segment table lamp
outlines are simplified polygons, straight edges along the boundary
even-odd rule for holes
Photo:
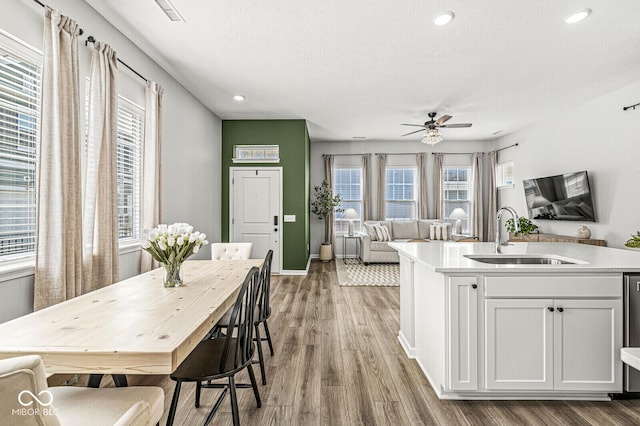
[[[455,227],[455,233],[457,234],[461,234],[462,232],[462,219],[464,219],[468,218],[468,216],[462,208],[455,208],[451,214],[450,214],[449,218],[453,220],[456,220]]]
[[[359,217],[357,211],[353,208],[348,208],[344,211],[343,218],[344,219],[348,220],[348,236],[352,236],[354,235],[353,224],[353,220],[358,219]]]

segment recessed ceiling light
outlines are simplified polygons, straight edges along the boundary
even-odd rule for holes
[[[454,12],[450,11],[446,11],[438,14],[434,17],[433,22],[435,25],[442,26],[447,24],[453,19],[455,15]]]
[[[589,16],[591,12],[591,9],[587,8],[585,9],[584,9],[574,13],[566,18],[565,17],[565,22],[569,24],[571,24],[579,22],[583,20]]]
[[[241,102],[245,100],[245,96],[241,95],[234,95],[233,98],[235,101]]]
[[[361,140],[366,139],[366,136],[353,136],[352,139],[359,139]]]

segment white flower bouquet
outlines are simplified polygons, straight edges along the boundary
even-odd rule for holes
[[[175,223],[171,225],[161,224],[156,228],[149,231],[145,230],[142,244],[141,245],[144,250],[151,254],[154,259],[163,264],[164,268],[164,283],[165,287],[174,287],[181,284],[182,280],[180,276],[180,265],[190,256],[197,253],[201,247],[207,245],[206,234],[193,231],[193,227],[186,223]]]

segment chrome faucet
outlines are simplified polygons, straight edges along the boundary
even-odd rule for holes
[[[501,248],[502,244],[500,240],[500,222],[501,216],[504,211],[508,211],[512,216],[514,220],[514,225],[516,233],[520,231],[519,219],[517,214],[515,210],[511,207],[506,206],[501,208],[497,211],[496,218],[495,243],[495,247],[496,253],[501,253]],[[507,245],[506,241],[503,245]]]

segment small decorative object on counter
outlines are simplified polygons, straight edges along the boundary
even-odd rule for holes
[[[625,246],[631,248],[640,248],[640,232],[639,230],[636,234],[632,234],[630,239],[625,243]]]
[[[180,274],[180,268],[183,262],[190,256],[197,253],[201,247],[207,245],[206,234],[197,231],[193,233],[193,227],[186,223],[175,223],[171,225],[161,224],[151,230],[145,230],[142,244],[141,245],[144,250],[150,253],[155,260],[163,264],[163,281],[164,287],[175,287],[181,285],[183,281]]]
[[[579,226],[577,230],[577,237],[580,238],[585,239],[589,239],[591,236],[591,231],[589,227],[585,226]]]

